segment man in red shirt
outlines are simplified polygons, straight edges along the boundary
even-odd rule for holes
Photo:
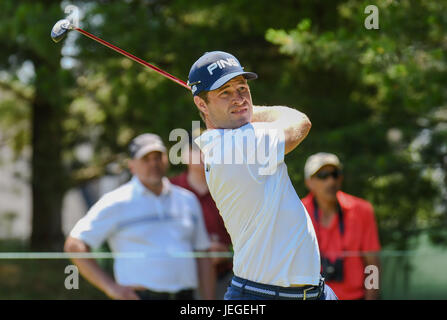
[[[192,137],[199,136],[199,131],[195,134],[189,134],[189,159],[183,159],[183,163],[188,163],[188,169],[179,175],[169,179],[172,183],[191,191],[196,195],[201,205],[205,224],[209,237],[211,241],[210,252],[220,252],[222,253],[231,251],[232,241],[225,227],[223,220],[209,191],[205,175],[205,171],[201,160],[200,149],[192,141]],[[232,257],[219,256],[211,259],[216,271],[217,280],[216,283],[216,298],[222,300],[233,275],[232,270]],[[200,159],[200,163],[194,163],[193,159]]]
[[[310,192],[302,201],[312,220],[317,235],[322,265],[322,272],[326,279],[327,283],[334,291],[339,299],[377,299],[379,295],[378,284],[371,289],[365,288],[365,277],[371,273],[364,269],[371,264],[373,272],[380,270],[378,254],[380,246],[373,208],[371,204],[365,200],[348,194],[341,191],[342,179],[342,165],[336,155],[327,153],[318,153],[308,158],[305,165],[305,183]]]

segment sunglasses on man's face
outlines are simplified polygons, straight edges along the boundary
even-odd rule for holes
[[[342,174],[343,173],[339,170],[338,169],[334,170],[324,170],[320,171],[313,176],[321,180],[325,180],[331,176],[335,179],[338,179]]]

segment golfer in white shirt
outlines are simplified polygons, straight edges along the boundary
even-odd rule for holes
[[[143,255],[135,258],[117,257],[114,262],[114,278],[110,277],[97,263],[94,259],[72,259],[84,277],[112,299],[154,299],[158,300],[175,299],[194,299],[193,292],[200,285],[202,299],[214,299],[215,276],[209,258],[193,259],[192,252],[207,250],[210,244],[204,224],[200,205],[194,194],[187,190],[171,184],[165,176],[167,165],[166,149],[159,137],[153,134],[144,134],[135,138],[130,145],[131,158],[129,162],[129,167],[134,176],[129,182],[103,196],[74,227],[66,241],[65,252],[90,252],[90,248],[97,248],[106,240],[114,253],[133,253]]]
[[[335,295],[320,276],[320,258],[317,240],[310,217],[293,188],[284,161],[284,156],[294,150],[308,134],[311,124],[306,115],[294,109],[285,107],[254,107],[247,80],[257,78],[256,74],[244,71],[239,62],[233,55],[220,51],[205,53],[194,63],[190,70],[189,81],[194,98],[194,102],[206,124],[208,131],[195,140],[204,153],[205,172],[209,188],[231,237],[234,250],[234,276],[224,298],[229,300],[250,299],[318,299],[323,300],[336,299]]]

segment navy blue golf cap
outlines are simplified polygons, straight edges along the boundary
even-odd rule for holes
[[[219,88],[227,82],[235,77],[242,75],[247,79],[255,79],[258,77],[256,73],[249,72],[245,72],[244,69],[240,64],[236,57],[228,53],[221,51],[211,51],[213,52],[208,52],[201,56],[191,67],[188,79],[188,85],[191,85],[191,90],[194,96],[203,91],[211,91]]]

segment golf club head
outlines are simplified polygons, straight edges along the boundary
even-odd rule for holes
[[[51,31],[51,37],[53,41],[57,43],[58,42],[62,40],[71,28],[70,21],[66,19],[61,19],[54,25]]]

